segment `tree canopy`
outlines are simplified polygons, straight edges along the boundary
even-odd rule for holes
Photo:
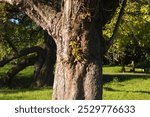
[[[118,29],[116,40],[114,44],[109,51],[107,55],[108,55],[107,57],[112,61],[114,60],[120,64],[121,64],[120,62],[123,55],[124,57],[126,65],[127,64],[131,64],[131,61],[136,61],[136,63],[147,60],[150,53],[149,52],[149,46],[148,46],[150,43],[149,44],[150,24],[150,8],[148,2],[149,1],[132,1],[134,2],[129,1],[127,4],[125,12],[124,17],[119,27],[119,31]],[[111,28],[114,24],[116,17],[117,16],[115,16],[111,23],[106,25],[104,32],[104,34],[107,38],[110,37],[110,36],[112,32],[112,28]],[[111,60],[112,58],[113,60]]]

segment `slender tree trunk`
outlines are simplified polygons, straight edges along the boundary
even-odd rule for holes
[[[65,0],[64,5],[64,12],[62,18],[63,22],[62,27],[62,36],[60,42],[58,39],[57,46],[57,63],[55,75],[54,84],[53,99],[102,99],[102,57],[101,59],[102,52],[100,46],[101,45],[100,40],[102,37],[101,29],[99,27],[101,26],[100,13],[99,11],[100,7],[98,0],[90,1],[92,3],[88,3],[88,1],[79,0],[73,1],[69,0]],[[92,9],[90,8],[96,8],[94,9],[90,10]]]

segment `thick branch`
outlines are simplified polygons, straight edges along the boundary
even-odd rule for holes
[[[34,65],[34,64],[38,57],[36,56],[32,57],[30,57],[25,60],[21,61],[21,62],[10,69],[7,73],[4,80],[5,80],[5,83],[10,83],[10,82],[14,76],[24,69],[29,66]]]
[[[45,30],[50,29],[52,20],[54,19],[56,15],[59,10],[59,7],[56,8],[56,6],[60,6],[60,0],[57,0],[57,3],[55,0],[51,0],[47,2],[45,1],[47,0],[36,0],[38,1],[34,0],[0,0],[0,2],[6,2],[13,5],[18,5],[19,8],[23,11],[35,22],[39,25]]]
[[[103,15],[102,21],[102,25],[105,26],[106,24],[107,23],[111,20],[115,13],[117,8],[118,8],[119,4],[119,2],[122,0],[114,0],[116,1],[112,0],[101,0],[103,4],[102,7],[102,17]]]
[[[43,49],[41,47],[37,46],[33,47],[22,50],[16,54],[11,55],[5,58],[4,57],[2,61],[0,61],[0,67],[2,67],[6,64],[10,62],[11,60],[16,59],[20,57],[25,56],[31,53],[37,52],[39,54],[43,53]]]
[[[103,53],[105,54],[113,43],[117,34],[119,28],[120,22],[121,24],[122,17],[124,14],[125,7],[127,2],[127,0],[123,0],[121,9],[120,10],[119,14],[115,27],[113,31],[113,33],[111,37],[106,45]]]

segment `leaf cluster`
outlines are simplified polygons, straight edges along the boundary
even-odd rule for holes
[[[82,60],[82,56],[81,55],[82,49],[80,45],[77,41],[70,41],[69,45],[71,49],[71,53],[74,58],[74,64],[76,62],[80,62]]]

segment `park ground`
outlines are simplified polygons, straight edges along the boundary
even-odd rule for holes
[[[116,66],[104,66],[103,69],[103,84],[104,82],[103,89],[103,99],[106,100],[149,100],[150,98],[150,74],[143,73],[142,70],[138,69],[136,71],[138,72],[134,73],[130,73],[129,70],[131,68],[127,67],[126,70],[128,72],[122,73],[120,72],[121,68],[122,67]],[[28,67],[28,68],[18,74],[14,79],[12,85],[12,87],[0,87],[0,99],[3,100],[50,100],[52,96],[52,87],[47,87],[40,89],[33,88],[29,88],[29,82],[31,81],[31,77],[33,72],[33,67]],[[3,68],[0,68],[0,79],[1,81],[1,77],[6,73],[10,66],[8,65]]]

